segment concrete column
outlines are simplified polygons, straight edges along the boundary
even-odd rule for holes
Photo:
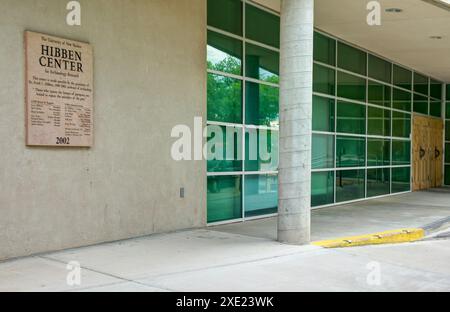
[[[310,243],[311,223],[311,156],[312,134],[312,80],[313,58],[314,12],[314,0],[282,0],[281,17],[280,80],[280,150],[278,240],[283,243],[301,245]]]

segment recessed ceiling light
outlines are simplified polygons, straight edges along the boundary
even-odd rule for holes
[[[403,10],[399,8],[389,8],[385,10],[387,13],[399,13],[403,12]]]

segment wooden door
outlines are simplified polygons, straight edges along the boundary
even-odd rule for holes
[[[444,125],[443,120],[437,119],[432,119],[431,126],[431,135],[430,142],[432,143],[431,150],[431,187],[441,187],[443,183],[443,135]]]

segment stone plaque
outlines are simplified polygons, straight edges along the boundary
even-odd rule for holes
[[[89,44],[27,31],[25,35],[26,64],[26,145],[33,146],[90,147],[93,143],[93,53],[92,48]]]

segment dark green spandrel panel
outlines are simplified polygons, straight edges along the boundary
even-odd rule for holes
[[[410,92],[405,91],[395,88],[393,88],[393,102],[392,107],[395,109],[411,112],[412,108],[412,97]]]
[[[450,185],[450,165],[446,165],[445,168],[444,184],[446,185]]]
[[[212,121],[232,123],[242,123],[242,83],[240,80],[213,74],[208,74],[207,87],[207,112],[208,120]]]
[[[258,125],[274,127],[279,126],[279,88],[250,82],[246,82],[246,125]]]
[[[442,117],[442,101],[438,100],[439,101],[430,100],[430,115],[436,117]]]
[[[273,47],[278,48],[280,47],[280,18],[275,15],[255,7],[255,6],[247,4],[246,7],[246,37],[255,41],[260,42]]]
[[[316,32],[314,34],[314,60],[323,63],[334,66],[336,62],[336,41],[320,33]]]
[[[411,168],[409,167],[403,167],[399,168],[392,168],[392,193],[397,193],[410,191],[411,189]]]
[[[368,135],[387,136],[391,136],[391,111],[389,110],[372,107],[368,107]]]
[[[311,206],[314,207],[326,205],[334,203],[334,171],[328,172],[316,172],[312,173],[311,192]]]
[[[244,198],[245,204],[245,217],[252,217],[276,213],[278,209],[278,175],[247,175],[245,178],[245,194]]]
[[[242,218],[242,198],[241,194],[242,190],[242,180],[240,176],[211,176],[207,178],[207,215],[208,223],[238,219]]]
[[[366,139],[361,137],[338,136],[336,142],[336,165],[338,168],[361,167],[365,167],[366,143]]]
[[[392,80],[392,64],[389,62],[373,55],[369,54],[368,60],[369,60],[368,66],[369,70],[368,75],[371,78],[391,84]]]
[[[338,101],[337,106],[337,132],[343,133],[360,134],[366,134],[366,106],[361,104]]]
[[[368,102],[375,105],[383,106],[389,108],[391,107],[391,92],[392,88],[386,85],[378,83],[373,81],[369,81],[368,84]]]
[[[257,172],[260,171],[277,171],[279,162],[278,155],[279,157],[279,132],[274,130],[269,130],[249,128],[246,131],[246,138],[245,147],[246,145],[245,171]]]
[[[397,112],[394,111],[392,114],[393,123],[392,134],[393,137],[398,137],[409,138],[411,133],[411,115],[409,114]]]
[[[416,94],[414,94],[414,104],[413,108],[414,112],[428,115],[428,99],[427,97]]]
[[[335,124],[335,101],[336,100],[318,96],[313,96],[313,129],[315,131],[330,132],[334,132]]]
[[[390,165],[390,140],[368,139],[367,154],[367,166],[371,167],[375,167],[388,166]]]
[[[243,156],[241,155],[242,151],[242,129],[231,127],[208,125],[208,136],[207,141],[208,155],[207,166],[208,172],[233,172],[242,171],[243,167]]]
[[[446,100],[449,101],[450,101],[450,85],[449,83],[446,87]]]
[[[312,139],[312,169],[334,168],[334,157],[335,153],[334,148],[334,135],[317,134],[313,134]]]
[[[366,101],[366,79],[361,78],[356,76],[341,72],[338,71],[337,80],[337,96],[340,97],[359,101],[364,102]]]
[[[252,78],[272,83],[279,84],[279,53],[271,50],[256,46],[251,44],[246,44],[246,76]]]
[[[207,21],[208,25],[237,35],[242,36],[243,32],[242,30],[243,28],[243,8],[241,0],[208,0],[207,5]]]
[[[446,102],[446,119],[450,119],[450,102]]]
[[[367,67],[367,53],[358,49],[345,44],[339,41],[338,46],[338,67],[361,75],[366,75]]]
[[[430,79],[430,97],[434,98],[436,100],[441,100],[442,98],[443,85],[442,82],[437,81],[433,79]]]
[[[445,146],[445,163],[450,164],[450,143],[446,143]]]
[[[313,70],[313,91],[316,92],[335,96],[335,70],[314,63]]]
[[[392,165],[410,165],[411,163],[411,142],[409,141],[405,141],[393,140],[392,143]]]
[[[211,31],[208,31],[207,64],[208,69],[238,75],[242,75],[242,51],[243,49],[241,40],[234,39]]]
[[[365,197],[365,170],[360,169],[358,170],[344,170],[336,172],[336,202],[342,202],[360,199]]]
[[[414,73],[414,91],[422,94],[426,96],[430,95],[429,94],[428,85],[428,77],[425,76],[418,73]]]
[[[390,182],[391,184],[390,175],[390,168],[379,168],[375,169],[367,169],[367,197],[372,197],[386,195],[390,193]]]
[[[393,67],[393,84],[398,87],[406,89],[411,91],[412,89],[412,80],[413,74],[412,76],[412,71],[409,70],[394,64]]]

